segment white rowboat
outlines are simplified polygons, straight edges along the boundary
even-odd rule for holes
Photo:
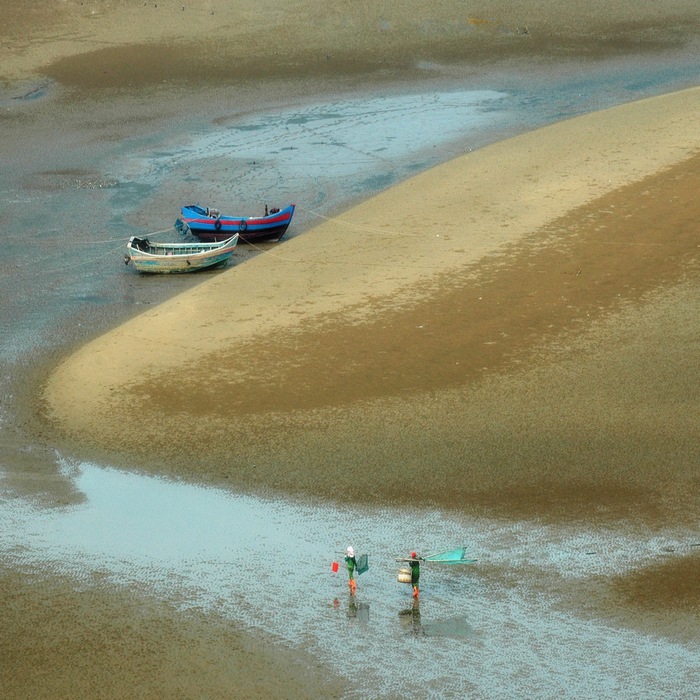
[[[124,256],[126,264],[132,263],[137,271],[144,273],[178,273],[193,272],[225,265],[233,254],[239,238],[238,233],[223,241],[206,243],[201,242],[175,243],[154,243],[145,238],[131,237],[127,245],[128,253]]]

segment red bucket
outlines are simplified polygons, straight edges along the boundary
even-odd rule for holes
[[[332,572],[337,574],[339,566],[337,561],[334,561],[332,564]]]

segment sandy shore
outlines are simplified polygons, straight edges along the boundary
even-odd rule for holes
[[[661,298],[692,272],[697,246],[690,205],[697,182],[700,135],[696,117],[700,91],[694,89],[582,117],[491,146],[422,174],[246,264],[221,275],[96,339],[65,360],[48,379],[43,398],[44,417],[64,439],[90,450],[197,479],[227,480],[241,488],[274,487],[332,497],[338,492],[379,501],[428,500],[449,507],[484,503],[526,509],[531,491],[536,514],[570,514],[574,492],[577,514],[604,499],[623,500],[633,509],[669,494],[668,480],[681,495],[694,477],[677,463],[669,476],[656,459],[627,462],[620,451],[640,448],[639,400],[670,434],[667,451],[678,433],[687,436],[687,412],[675,413],[654,401],[668,380],[641,372],[638,356],[627,386],[615,368],[616,383],[586,386],[582,379],[591,351],[573,349],[594,342],[605,353],[624,313],[647,319]],[[521,405],[522,388],[538,375],[539,384],[550,384],[548,395],[532,387],[537,414]],[[555,474],[542,474],[526,453],[556,465]],[[490,446],[495,425],[510,448]],[[631,339],[614,354],[636,353]],[[228,432],[229,425],[239,425],[247,440]],[[671,349],[658,345],[654,351],[671,360]],[[583,445],[576,433],[583,428],[592,438]],[[667,330],[655,342],[670,342]],[[544,424],[556,442],[541,434]]]
[[[385,503],[409,502],[511,518],[614,523],[623,520],[653,529],[669,522],[695,524],[698,505],[699,416],[696,313],[698,302],[697,192],[700,178],[700,90],[692,89],[571,120],[491,146],[424,173],[252,261],[225,273],[90,342],[52,369],[35,404],[36,434],[68,453],[232,487]],[[195,5],[155,2],[0,3],[6,20],[0,29],[0,80],[11,83],[51,78],[66,87],[68,103],[84,91],[137,90],[168,81],[323,79],[336,76],[366,84],[416,76],[425,62],[474,64],[502,59],[527,62],[534,70],[554,60],[661,51],[697,39],[700,20],[695,2],[637,3],[633,20],[625,3],[571,4],[480,2],[465,10],[461,3],[353,3],[342,10],[314,0],[280,3],[209,1]],[[54,576],[49,583],[2,569],[3,615],[2,685],[15,697],[74,697],[100,689],[100,697],[126,697],[150,678],[149,698],[175,687],[186,696],[178,662],[197,640],[196,691],[223,698],[235,678],[244,697],[325,697],[339,690],[324,672],[256,639],[223,631],[209,620],[183,620],[164,607],[133,612],[133,600],[93,589],[89,605],[70,584]],[[574,606],[589,596],[609,620],[682,636],[697,622],[698,592],[685,584],[700,574],[697,556],[601,584],[602,590],[575,593]],[[50,668],[79,667],[74,673],[33,675],[50,647]],[[84,657],[84,651],[105,643],[104,620],[110,621],[106,653]],[[271,35],[281,50],[269,51]]]

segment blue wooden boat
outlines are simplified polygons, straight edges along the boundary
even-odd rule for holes
[[[237,233],[242,242],[253,242],[278,240],[283,236],[290,224],[295,210],[295,205],[291,204],[282,209],[272,209],[268,211],[266,207],[264,216],[257,217],[249,217],[222,215],[219,210],[198,205],[189,205],[181,208],[181,217],[175,223],[176,228],[184,235],[190,233],[203,241],[222,241]]]
[[[217,243],[194,242],[186,243],[154,243],[145,238],[131,237],[127,245],[127,253],[124,257],[126,264],[132,263],[137,271],[144,273],[178,273],[193,272],[225,265],[233,254],[238,240],[239,235],[235,234],[228,239]]]

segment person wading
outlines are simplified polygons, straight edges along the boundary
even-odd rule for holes
[[[414,550],[408,563],[411,570],[411,582],[413,589],[413,597],[417,599],[419,595],[420,564],[421,559],[417,554]]]
[[[350,593],[354,595],[356,591],[356,583],[354,578],[354,574],[357,564],[353,547],[349,546],[346,551],[346,554],[344,558],[347,565],[349,578],[348,585],[349,585]]]

